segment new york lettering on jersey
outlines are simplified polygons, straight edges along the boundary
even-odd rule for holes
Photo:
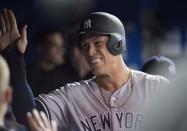
[[[114,125],[111,123],[115,123],[115,130],[116,129],[129,129],[138,130],[143,121],[143,114],[138,113],[126,112],[116,112],[112,114],[113,113],[109,112],[104,114],[99,114],[93,115],[82,120],[80,122],[81,125],[83,130],[86,131],[97,131],[108,130],[112,130],[114,127]],[[113,116],[115,117],[112,117]]]

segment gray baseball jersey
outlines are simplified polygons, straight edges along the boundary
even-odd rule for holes
[[[51,119],[56,120],[61,127],[63,131],[117,131],[127,131],[138,130],[144,118],[143,108],[152,98],[160,88],[167,84],[167,80],[162,77],[150,75],[139,71],[132,70],[132,74],[130,79],[120,88],[113,93],[113,94],[105,90],[100,88],[95,81],[95,77],[89,80],[72,83],[64,86],[46,95],[39,95],[38,99],[44,106],[46,108]]]

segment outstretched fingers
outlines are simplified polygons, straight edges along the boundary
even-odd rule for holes
[[[11,28],[9,17],[9,15],[7,14],[9,14],[7,9],[5,8],[3,11],[3,15],[5,23],[6,31],[9,31]]]
[[[47,118],[47,117],[44,112],[40,111],[42,112],[38,112],[35,108],[31,113],[27,113],[27,116],[30,127],[32,131],[57,131],[57,123],[55,121],[51,121],[51,124],[50,122]]]
[[[12,10],[8,10],[8,14],[10,22],[11,28],[12,29],[17,29],[17,24],[16,19]]]
[[[1,12],[0,14],[0,29],[2,34],[6,32],[6,30],[5,21],[3,16]]]

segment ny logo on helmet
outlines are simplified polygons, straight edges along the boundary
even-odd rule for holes
[[[84,29],[92,28],[91,27],[91,20],[90,19],[86,19],[84,22]]]

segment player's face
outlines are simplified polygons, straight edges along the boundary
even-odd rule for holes
[[[55,33],[53,34],[49,36],[48,35],[47,41],[48,41],[47,45],[47,49],[45,53],[46,53],[48,61],[56,65],[59,65],[63,63],[64,61],[64,42],[63,38],[60,33]]]
[[[115,61],[115,56],[112,55],[109,51],[107,47],[107,43],[109,39],[109,36],[105,35],[93,34],[88,34],[88,35],[84,37],[81,43],[82,44],[82,48],[89,66],[93,74],[97,76],[100,75],[105,75],[109,72],[110,72],[112,66],[114,65]]]

